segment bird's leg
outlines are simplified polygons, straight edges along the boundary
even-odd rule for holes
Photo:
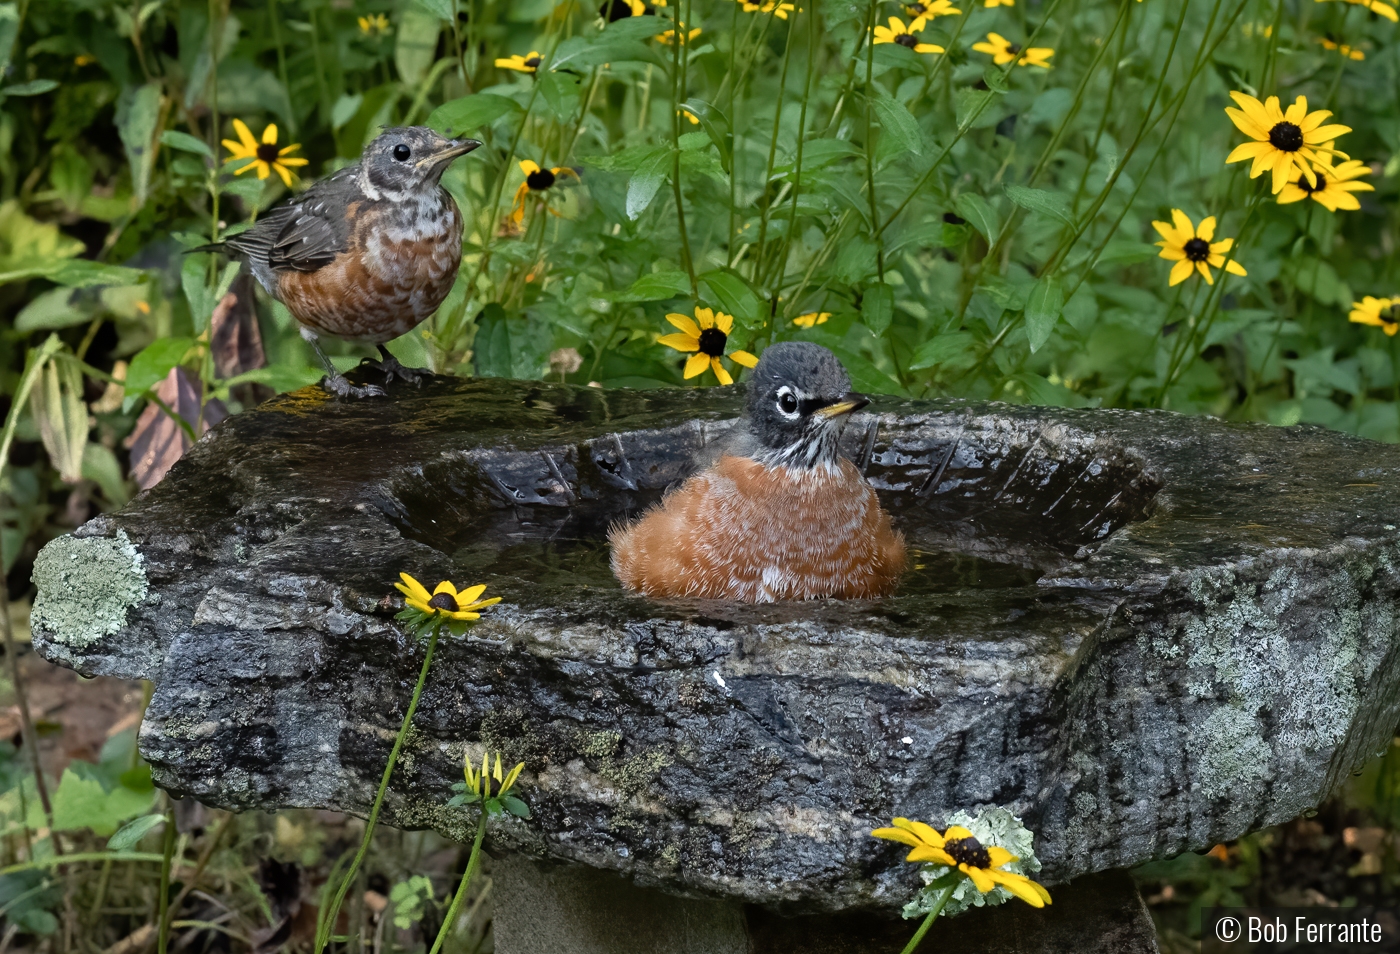
[[[377,347],[381,356],[380,360],[367,359],[365,363],[380,370],[386,376],[386,381],[391,382],[396,378],[403,380],[416,386],[421,386],[424,380],[431,378],[435,375],[427,369],[411,368],[405,367],[380,343]]]
[[[320,382],[323,389],[340,397],[359,398],[387,396],[385,390],[375,385],[354,386],[339,373],[319,345],[317,335],[304,326],[299,329],[302,336],[312,348],[328,373]]]

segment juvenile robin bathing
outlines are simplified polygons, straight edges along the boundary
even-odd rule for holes
[[[881,507],[874,491],[852,462],[838,455],[838,439],[846,416],[869,403],[865,396],[851,392],[849,376],[833,353],[813,343],[789,342],[765,349],[750,380],[746,413],[715,463],[674,490],[636,522],[610,531],[612,570],[626,588],[654,597],[705,597],[756,603],[821,598],[872,598],[892,593],[906,565],[905,542]]]
[[[404,368],[385,348],[383,344],[410,331],[436,310],[451,290],[460,265],[463,224],[457,205],[439,181],[452,161],[482,145],[477,140],[451,140],[426,127],[388,128],[366,148],[360,162],[338,171],[287,202],[270,210],[250,229],[204,249],[227,251],[243,256],[261,285],[288,308],[328,372],[321,385],[341,397],[383,396],[386,392],[376,385],[354,386],[335,370],[317,342],[321,334],[377,345],[381,358],[376,365],[390,381],[395,377],[417,384],[427,371]]]

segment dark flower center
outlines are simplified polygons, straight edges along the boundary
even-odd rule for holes
[[[913,49],[919,42],[915,36],[907,34],[900,34],[895,37],[894,42],[907,48]]]
[[[609,0],[600,7],[600,13],[609,23],[633,17],[633,9],[630,3],[625,0]],[[653,10],[649,7],[644,7],[643,15],[653,14]]]
[[[552,187],[556,180],[555,174],[550,169],[539,169],[527,175],[526,182],[529,188],[534,191],[544,191]]]
[[[711,357],[718,357],[723,356],[728,336],[717,328],[709,328],[701,331],[699,338],[699,352]]]
[[[1310,184],[1305,174],[1300,176],[1298,182],[1299,187],[1310,196],[1314,193],[1323,191],[1326,187],[1326,181],[1324,176],[1321,172],[1313,171],[1316,181],[1315,185]]]
[[[1291,122],[1283,121],[1274,125],[1269,132],[1269,142],[1277,149],[1287,152],[1297,152],[1304,144],[1303,132],[1299,126]]]
[[[280,152],[278,146],[274,143],[261,143],[256,147],[255,154],[258,160],[268,163],[273,163],[279,159]]]
[[[1378,318],[1382,324],[1387,326],[1394,325],[1400,322],[1400,317],[1397,316],[1397,310],[1395,305],[1378,311]]]
[[[449,593],[444,592],[434,595],[429,601],[427,605],[435,609],[450,612],[459,612],[459,605],[456,599]]]
[[[524,64],[531,69],[537,69],[541,62],[541,58],[537,56],[528,57],[524,62]]]
[[[966,864],[971,867],[985,869],[992,867],[989,853],[974,836],[945,842],[944,850],[959,864]]]
[[[906,12],[915,17],[922,15],[927,11],[927,5],[923,3],[914,3],[906,5]]]
[[[1204,262],[1210,257],[1210,247],[1207,241],[1197,237],[1184,242],[1183,249],[1187,259],[1193,262]]]
[[[1018,54],[1022,51],[1022,47],[1018,44],[1007,44],[1007,52],[1013,54]]]
[[[952,225],[962,225],[966,223],[965,219],[955,213],[950,211],[951,212],[945,212],[942,217],[944,223]]]

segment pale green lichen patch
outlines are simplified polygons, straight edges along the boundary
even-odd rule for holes
[[[141,555],[123,530],[112,538],[63,536],[52,541],[40,551],[36,559],[32,578],[38,589],[32,612],[32,625],[50,639],[74,648],[84,648],[123,629],[129,609],[141,603],[147,597],[148,585]]]

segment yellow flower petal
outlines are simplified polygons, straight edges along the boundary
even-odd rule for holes
[[[437,585],[433,591],[434,596],[446,593],[450,595],[455,599],[457,595],[457,591],[453,584],[449,581],[444,580]]]
[[[474,602],[485,592],[486,584],[477,584],[466,589],[457,591],[456,598],[460,604],[469,604]]]
[[[1169,280],[1169,286],[1174,287],[1187,279],[1194,269],[1193,263],[1183,257],[1183,259],[1177,262],[1173,267],[1170,273]]]
[[[1213,237],[1217,222],[1215,216],[1206,216],[1199,224],[1196,228],[1195,238],[1196,237],[1209,242]]]
[[[256,152],[258,142],[253,136],[247,125],[240,119],[234,119],[233,123],[235,131],[244,147],[251,154]]]
[[[694,311],[695,318],[701,329],[709,329],[715,326],[714,313],[713,309],[697,306]]]
[[[431,595],[423,585],[408,573],[400,573],[402,583],[396,585],[404,594],[425,602],[429,600]]]
[[[728,356],[731,360],[738,364],[748,368],[752,368],[756,366],[758,362],[758,358],[749,352],[741,350],[731,352]]]
[[[658,344],[669,347],[681,352],[695,352],[699,350],[699,342],[696,336],[685,334],[670,334],[658,337]]]
[[[906,862],[915,863],[928,863],[941,864],[956,868],[956,862],[944,849],[927,845],[923,845],[913,849],[906,857]]]
[[[1208,285],[1213,285],[1213,277],[1206,262],[1196,262],[1195,266]]]
[[[728,386],[733,384],[733,378],[722,365],[718,358],[711,358],[711,367],[720,383],[722,385]]]
[[[1043,907],[1045,903],[1040,894],[1032,886],[1030,879],[1009,872],[991,871],[989,877],[1017,897],[1034,907],[1039,908]]]
[[[702,328],[690,317],[679,313],[671,313],[666,316],[666,320],[682,332],[698,340]]]
[[[879,828],[871,831],[871,836],[882,839],[899,842],[916,848],[924,846],[922,841],[911,832],[898,828]]]
[[[720,331],[726,335],[730,334],[732,330],[734,320],[732,315],[718,312],[715,316],[714,326]]]
[[[973,867],[966,864],[959,864],[958,869],[968,876],[980,892],[987,893],[995,888],[995,883],[989,873],[983,869]]]
[[[1243,266],[1236,260],[1231,260],[1227,262],[1225,267],[1227,272],[1240,276],[1247,276],[1247,272]]]
[[[992,868],[999,868],[1008,863],[1018,860],[1017,856],[1013,855],[1007,850],[999,846],[989,845],[986,849]]]
[[[688,380],[701,374],[709,367],[710,357],[702,353],[698,353],[691,356],[686,362],[683,373],[683,378]]]

